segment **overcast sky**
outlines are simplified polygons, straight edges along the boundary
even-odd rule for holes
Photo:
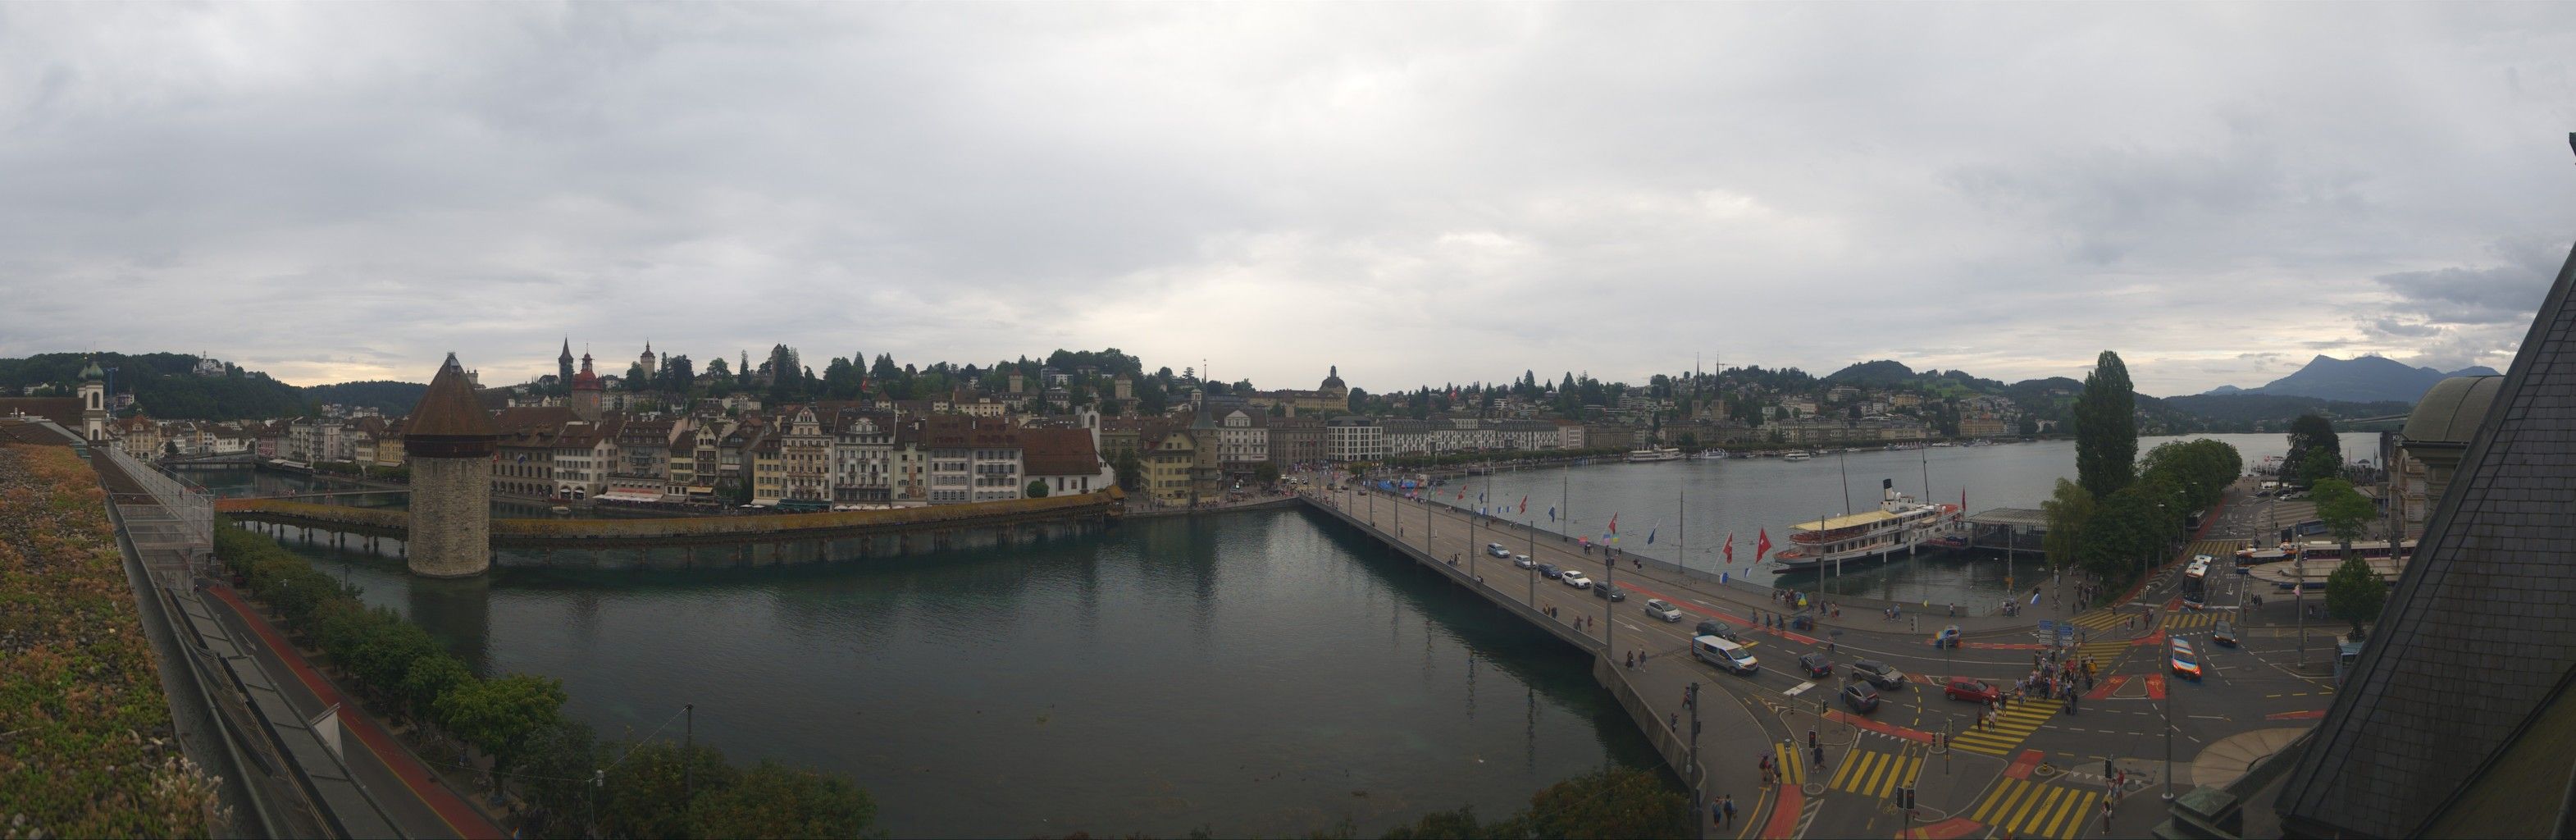
[[[2321,354],[2379,353],[2416,364],[2504,366],[2576,234],[2576,5],[2232,4],[924,5],[12,3],[0,12],[0,356],[80,349],[204,352],[302,384],[369,378],[425,379],[450,349],[494,383],[549,372],[563,336],[624,368],[645,342],[700,361],[787,342],[814,364],[854,352],[969,363],[1111,345],[1177,370],[1206,358],[1219,378],[1310,389],[1330,364],[1368,390],[1579,371],[1632,382],[1706,358],[1824,372],[1875,357],[2008,379],[2081,374],[2101,349],[2118,350],[2149,395],[2262,384]]]

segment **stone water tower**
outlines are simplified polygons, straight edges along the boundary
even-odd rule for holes
[[[476,398],[465,371],[451,352],[408,418],[402,440],[412,465],[408,557],[409,570],[418,576],[447,578],[480,575],[489,568],[490,487],[493,458],[498,434]]]

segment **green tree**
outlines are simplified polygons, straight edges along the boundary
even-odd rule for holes
[[[784,766],[764,760],[726,785],[697,795],[688,808],[687,818],[692,837],[853,837],[868,832],[877,810],[871,797],[842,777]]]
[[[1529,834],[1544,838],[1680,838],[1692,834],[1692,815],[1687,801],[1649,772],[1627,768],[1613,768],[1559,782],[1535,794],[1527,811],[1517,821],[1527,826]]]
[[[2376,618],[2385,596],[2384,585],[2352,549],[2352,543],[2364,535],[2367,525],[2376,515],[2375,506],[2345,479],[2327,478],[2315,482],[2311,490],[2316,516],[2342,545],[2344,562],[2328,579],[2328,610],[2335,617],[2352,622],[2355,637],[2360,635],[2362,622]],[[2342,606],[2338,606],[2337,594],[2338,580],[2343,582]],[[2332,457],[2321,449],[2313,454]]]
[[[2124,364],[2115,353],[2107,350],[2099,355],[2096,369],[2087,375],[2075,408],[2079,483],[2097,498],[2107,498],[2133,480],[2137,448],[2134,389]]]
[[[1024,491],[1027,498],[1034,499],[1046,498],[1050,492],[1047,483],[1041,479],[1029,481]]]
[[[2309,448],[2301,461],[2296,464],[2297,477],[2299,481],[2312,487],[2324,480],[2337,480],[2342,474],[2342,464],[2339,454],[2334,450],[2323,448]]]
[[[2056,568],[2070,568],[2079,561],[2086,526],[2095,516],[2097,505],[2093,496],[2080,485],[2060,477],[2050,499],[2041,502],[2047,519],[2043,547],[2049,564]]]
[[[2341,461],[2340,441],[2333,429],[2331,421],[2320,415],[2311,413],[2301,415],[2292,421],[2287,435],[2288,449],[2283,462],[2289,469],[2298,470],[2311,458],[2310,452],[2321,450],[2332,453],[2337,463]],[[2302,477],[2301,473],[2294,473],[2283,480],[2294,480]]]
[[[601,829],[612,837],[688,838],[690,799],[730,785],[737,772],[717,750],[702,745],[685,748],[673,742],[657,740],[634,745],[628,750],[608,749],[605,754],[616,759],[606,769],[599,819]]]
[[[1526,832],[1510,820],[1491,823],[1480,823],[1471,806],[1463,806],[1457,810],[1433,812],[1425,815],[1411,825],[1397,826],[1382,836],[1387,840],[1484,840],[1488,838],[1515,837],[1525,836]]]
[[[577,837],[589,834],[588,818],[592,815],[593,773],[601,764],[593,729],[579,721],[559,720],[540,728],[526,738],[520,776],[522,797],[533,807],[528,814],[533,835],[550,837]]]
[[[472,680],[473,676],[463,663],[451,655],[442,653],[415,660],[403,676],[398,692],[416,719],[434,721],[444,726],[444,721],[437,717],[437,700],[456,686]]]
[[[560,718],[560,708],[567,698],[558,679],[523,674],[512,674],[494,679],[471,681],[456,685],[436,703],[439,716],[447,728],[493,757],[495,774],[506,775],[522,755],[526,738]]]
[[[1256,464],[1252,473],[1257,484],[1264,486],[1274,485],[1281,479],[1280,469],[1274,464],[1266,461]]]

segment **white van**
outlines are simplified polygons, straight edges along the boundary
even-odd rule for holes
[[[1692,646],[1694,657],[1722,669],[1741,675],[1752,675],[1758,671],[1758,660],[1746,648],[1734,642],[1713,635],[1702,635],[1694,638]]]

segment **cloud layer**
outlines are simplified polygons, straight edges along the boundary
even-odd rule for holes
[[[1694,355],[1821,370],[1876,357],[2003,378],[2079,374],[2101,348],[2120,350],[2148,394],[2268,382],[2317,352],[2374,352],[2435,367],[2505,363],[2570,239],[2568,129],[2576,124],[2576,8],[2558,6],[1291,5],[30,5],[0,6],[0,355],[81,348],[204,351],[299,382],[423,375],[455,348],[493,381],[548,371],[560,337],[625,360],[645,341],[703,359],[785,341],[813,359],[856,352],[967,362],[1105,345],[1271,387],[1309,387],[1329,363],[1368,389],[1582,370],[1617,379],[1688,368]]]

